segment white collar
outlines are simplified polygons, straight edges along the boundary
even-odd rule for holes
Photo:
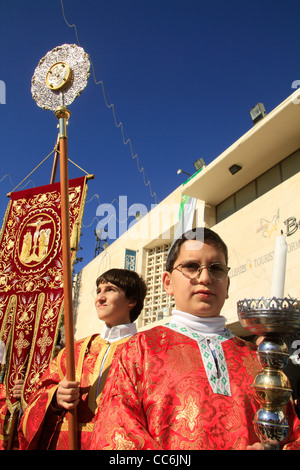
[[[130,324],[125,324],[114,326],[110,328],[105,325],[103,327],[101,333],[101,337],[106,340],[110,342],[114,342],[122,339],[126,337],[134,335],[137,331],[136,323],[128,323]]]
[[[183,324],[183,325],[195,330],[200,333],[207,335],[211,335],[215,334],[220,335],[224,334],[225,324],[226,320],[224,316],[212,317],[198,317],[194,315],[174,309],[172,312],[173,319],[179,323]]]

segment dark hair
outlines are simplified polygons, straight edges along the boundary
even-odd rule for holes
[[[180,249],[183,243],[189,240],[198,240],[204,243],[210,243],[215,245],[219,248],[223,250],[225,256],[226,266],[228,262],[228,250],[226,245],[217,233],[210,229],[203,227],[199,228],[196,228],[188,231],[175,241],[170,250],[167,257],[166,266],[166,271],[171,272],[174,266],[174,264],[179,255]]]
[[[136,301],[136,305],[131,309],[130,314],[130,321],[133,322],[137,319],[142,310],[147,289],[145,282],[141,276],[135,272],[130,270],[113,268],[107,271],[98,277],[96,281],[97,288],[99,284],[111,283],[115,285],[124,291],[126,298],[132,300]]]

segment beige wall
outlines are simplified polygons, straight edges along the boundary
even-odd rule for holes
[[[230,281],[230,298],[226,301],[223,312],[230,324],[237,322],[236,301],[246,298],[270,297],[270,292],[273,264],[273,253],[275,245],[275,238],[282,230],[286,237],[288,247],[285,288],[285,296],[300,298],[299,270],[300,262],[300,230],[297,229],[300,218],[300,208],[299,204],[300,194],[300,173],[294,176],[215,226],[213,228],[227,243],[229,249]],[[287,235],[287,225],[289,225],[289,235]]]

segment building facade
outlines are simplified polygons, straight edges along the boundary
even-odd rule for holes
[[[85,267],[76,277],[74,287],[75,339],[100,331],[101,326],[94,307],[96,278],[106,270],[115,267],[133,269],[140,273],[147,283],[148,290],[144,308],[138,320],[138,329],[145,329],[168,320],[175,301],[164,293],[161,280],[165,265],[166,257],[179,221],[179,211],[182,194],[196,199],[196,207],[194,225],[212,228],[224,239],[229,248],[230,286],[229,297],[224,306],[222,313],[226,318],[228,327],[237,335],[244,336],[248,334],[239,324],[236,306],[237,301],[246,298],[268,297],[270,293],[275,242],[276,236],[282,232],[286,237],[288,247],[285,288],[285,295],[300,299],[299,274],[300,270],[300,91],[296,91],[276,108],[257,123],[244,135],[211,163],[196,173],[141,219]]]

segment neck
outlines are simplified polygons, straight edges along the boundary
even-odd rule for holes
[[[131,336],[137,332],[136,324],[134,323],[130,323],[126,324],[118,325],[111,327],[105,324],[102,329],[101,333],[101,337],[106,340],[110,342],[116,341],[122,339],[126,337]]]
[[[198,317],[194,315],[184,312],[177,310],[173,310],[172,315],[175,321],[177,321],[182,324],[199,332],[205,334],[223,334],[225,327],[225,317],[221,316],[215,317]]]

